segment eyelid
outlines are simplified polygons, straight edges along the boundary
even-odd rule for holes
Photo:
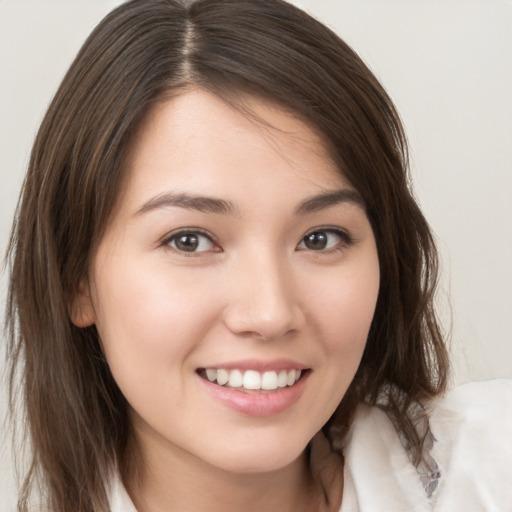
[[[329,225],[327,226],[318,226],[311,229],[306,232],[301,239],[297,247],[303,243],[305,238],[310,235],[317,232],[321,232],[334,233],[342,239],[342,242],[330,248],[316,251],[312,252],[326,253],[338,250],[353,244],[356,240],[352,236],[347,230],[336,226]],[[306,248],[301,250],[312,250],[307,248]]]
[[[160,241],[159,245],[166,247],[180,254],[188,257],[195,256],[210,252],[222,252],[222,249],[219,244],[217,238],[213,234],[208,231],[201,228],[193,227],[186,227],[182,228],[179,228],[165,235]],[[191,252],[181,251],[175,248],[170,245],[173,239],[177,237],[182,234],[191,234],[200,235],[208,238],[212,243],[218,250],[208,251]]]

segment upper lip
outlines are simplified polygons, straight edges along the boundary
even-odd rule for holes
[[[204,369],[223,369],[230,370],[234,369],[245,370],[253,370],[261,372],[270,371],[290,370],[293,369],[304,370],[309,369],[309,367],[296,361],[288,359],[277,359],[268,361],[251,359],[246,359],[244,360],[216,363],[203,366]]]

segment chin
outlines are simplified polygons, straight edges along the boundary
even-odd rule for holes
[[[304,454],[308,441],[295,444],[290,443],[286,443],[281,439],[274,442],[262,442],[259,438],[252,441],[248,441],[242,446],[236,446],[231,444],[229,450],[220,450],[219,453],[210,453],[207,462],[230,473],[246,474],[269,473],[278,471],[292,464]]]

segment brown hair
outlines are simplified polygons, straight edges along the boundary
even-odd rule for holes
[[[7,312],[11,412],[15,410],[18,397],[24,401],[32,459],[20,494],[18,510],[26,511],[33,486],[40,483],[48,510],[62,512],[108,511],[105,483],[116,462],[122,466],[130,433],[126,404],[104,361],[95,326],[79,329],[70,322],[69,309],[81,278],[87,274],[89,260],[107,222],[119,189],[127,143],[147,109],[164,95],[192,83],[208,89],[233,103],[241,91],[273,100],[306,121],[321,134],[343,174],[362,195],[378,246],[381,276],[377,306],[361,365],[342,403],[325,429],[329,436],[343,437],[358,402],[376,403],[380,394],[391,386],[402,391],[405,400],[390,400],[389,410],[419,455],[422,441],[408,420],[406,411],[411,402],[427,400],[445,389],[448,365],[446,351],[432,305],[437,273],[437,255],[430,230],[410,191],[405,136],[395,108],[378,81],[358,57],[338,36],[310,16],[281,0],[200,0],[186,5],[175,0],[133,0],[117,8],[102,21],[86,41],[64,79],[40,127],[31,156],[8,252],[11,270]]]

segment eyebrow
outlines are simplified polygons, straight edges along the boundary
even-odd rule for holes
[[[351,203],[362,208],[363,210],[367,210],[364,201],[358,192],[352,189],[346,188],[345,189],[333,190],[324,192],[307,199],[300,204],[296,209],[296,214],[303,215],[319,211],[341,203]]]
[[[146,213],[153,210],[168,207],[180,207],[186,209],[209,213],[237,215],[238,211],[234,204],[225,200],[211,197],[194,195],[186,193],[180,193],[176,194],[170,193],[166,193],[155,196],[145,203],[136,213],[136,215]]]
[[[188,193],[164,193],[156,196],[148,200],[134,215],[140,215],[155,210],[168,207],[176,207],[208,213],[223,214],[239,216],[239,211],[235,204],[229,201],[208,196],[192,195]],[[337,190],[326,191],[308,198],[299,204],[295,210],[295,215],[304,215],[322,210],[341,203],[351,203],[365,210],[365,204],[359,193],[355,190],[346,188]]]

